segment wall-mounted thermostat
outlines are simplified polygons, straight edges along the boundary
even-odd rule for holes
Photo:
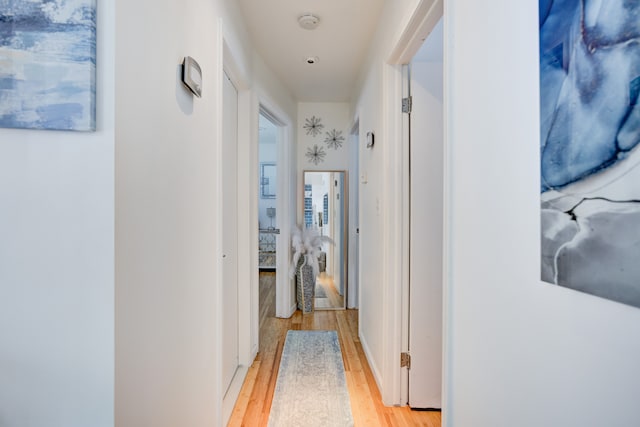
[[[372,132],[367,132],[366,137],[366,147],[368,148],[372,148],[374,144],[374,133]]]
[[[201,69],[198,63],[191,56],[186,56],[184,59],[182,69],[182,80],[185,85],[194,94],[198,97],[201,97],[202,93],[202,76]]]

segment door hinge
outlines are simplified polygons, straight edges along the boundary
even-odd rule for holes
[[[412,97],[410,96],[402,99],[402,112],[405,113],[411,113],[412,109]]]
[[[402,353],[401,354],[401,367],[407,367],[409,370],[411,367],[411,357],[409,353],[408,352],[404,352]]]

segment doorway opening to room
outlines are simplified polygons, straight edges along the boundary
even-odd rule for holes
[[[279,197],[278,190],[278,163],[281,138],[281,130],[276,120],[264,108],[260,108],[258,128],[258,257],[259,283],[259,319],[266,317],[276,317],[276,292],[278,275],[287,274],[278,269],[278,255],[283,256],[282,251],[279,247],[280,236],[279,219],[278,214],[280,210],[278,204]]]

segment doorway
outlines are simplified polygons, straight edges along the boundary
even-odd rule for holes
[[[291,203],[292,184],[291,176],[295,168],[291,163],[291,122],[285,114],[272,104],[262,99],[258,106],[258,166],[256,188],[258,189],[257,202],[258,238],[258,272],[273,274],[275,283],[276,317],[289,318],[293,312],[293,291],[289,281],[288,270],[290,258],[288,247],[290,231],[286,225],[295,212],[295,204]],[[260,295],[257,289],[256,299]],[[259,312],[261,307],[256,307]]]
[[[278,205],[278,201],[281,197],[279,183],[279,152],[281,141],[281,130],[273,118],[264,108],[260,108],[258,122],[258,195],[257,199],[258,221],[258,257],[259,315],[260,323],[264,323],[264,315],[275,315],[275,307],[278,273],[282,276],[282,272],[278,267],[278,255],[282,256],[279,246],[280,241],[279,214],[282,212]],[[270,295],[266,299],[264,295]]]
[[[348,270],[348,193],[348,179],[346,171],[314,171],[303,171],[304,187],[304,229],[313,230],[320,236],[327,237],[331,240],[323,242],[318,260],[318,274],[315,285],[314,308],[319,309],[346,309]]]
[[[278,226],[277,204],[278,192],[278,156],[279,134],[277,125],[261,110],[259,116],[258,158],[259,156],[258,185],[259,189],[258,194],[258,267],[260,272],[276,273],[277,238],[280,233]]]

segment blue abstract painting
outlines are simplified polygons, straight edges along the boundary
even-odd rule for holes
[[[640,20],[640,0],[539,0],[540,23],[541,203],[541,276],[544,281],[634,306],[640,307]]]
[[[95,130],[96,20],[96,0],[0,0],[0,127],[13,128],[48,129],[86,131]]]

